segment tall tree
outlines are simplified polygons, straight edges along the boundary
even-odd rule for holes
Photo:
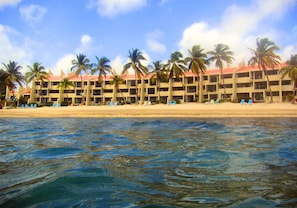
[[[42,99],[42,92],[41,90],[43,83],[44,80],[48,79],[48,74],[45,70],[44,66],[41,65],[43,64],[36,62],[34,62],[32,66],[27,66],[29,69],[29,71],[25,73],[25,76],[28,83],[29,83],[33,80],[40,81],[40,85],[39,96],[40,94]],[[35,81],[33,81],[32,86],[31,98],[31,102],[34,102],[34,96],[35,92],[34,91],[35,85]]]
[[[117,98],[117,92],[119,91],[121,94],[123,100],[125,103],[125,98],[122,93],[122,92],[119,87],[119,85],[123,83],[124,81],[121,76],[115,73],[113,73],[112,80],[111,79],[111,84],[114,84],[114,93],[115,97],[114,100],[118,99]]]
[[[207,60],[210,62],[214,62],[216,67],[218,67],[220,70],[221,78],[224,89],[224,99],[226,99],[226,90],[224,78],[223,69],[224,62],[228,63],[226,64],[231,64],[234,59],[233,57],[233,53],[230,49],[228,45],[223,44],[219,43],[220,44],[215,45],[214,50],[208,52],[208,53],[210,56],[211,57]]]
[[[155,80],[157,85],[158,99],[159,103],[160,101],[160,84],[161,82],[166,80],[167,79],[166,75],[166,71],[165,66],[160,62],[162,61],[155,61],[154,63],[153,61],[153,66],[150,65],[149,68],[153,69],[148,73],[152,75],[150,79],[152,80],[150,81]]]
[[[286,76],[289,76],[293,83],[293,96],[292,103],[296,102],[295,101],[297,80],[297,54],[293,55],[292,54],[290,60],[286,61],[287,66],[286,66],[281,69],[282,79]]]
[[[59,86],[59,91],[61,96],[60,96],[61,98],[63,94],[65,89],[69,89],[70,87],[74,87],[73,81],[72,83],[68,78],[63,78],[59,83],[58,88]],[[68,97],[68,92],[66,95],[67,99]],[[60,102],[62,102],[61,100]]]
[[[104,93],[103,84],[103,77],[106,77],[107,73],[111,73],[112,68],[111,67],[109,64],[110,60],[108,58],[104,57],[99,58],[96,56],[97,63],[95,65],[94,63],[94,68],[92,68],[91,73],[92,75],[98,72],[98,83],[100,83],[101,87],[101,103],[103,103],[103,91]]]
[[[169,88],[170,86],[168,100],[169,101],[173,100],[172,99],[172,94],[171,96],[172,88],[172,82],[173,78],[181,79],[179,78],[184,75],[185,71],[187,71],[186,63],[181,52],[177,51],[176,51],[171,54],[170,59],[166,65],[167,71],[168,74],[167,74],[169,81]],[[181,83],[183,84],[182,81]]]
[[[252,65],[253,66],[257,65],[260,70],[263,70],[267,80],[267,86],[270,93],[270,101],[273,102],[273,98],[272,91],[270,85],[269,77],[267,69],[269,68],[273,68],[278,65],[280,64],[280,57],[274,53],[277,50],[279,50],[279,47],[272,41],[267,38],[257,38],[256,43],[256,49],[250,49],[253,55],[250,59],[248,63],[248,65]]]
[[[123,69],[122,74],[126,73],[128,70],[128,69],[132,68],[133,69],[135,73],[136,91],[136,103],[138,103],[138,79],[142,79],[140,78],[143,77],[148,73],[148,71],[147,67],[140,62],[146,60],[142,53],[137,49],[133,49],[129,52],[128,59],[129,57],[129,62],[124,65]]]
[[[22,68],[21,66],[16,63],[18,62],[11,61],[10,60],[8,64],[3,64],[5,68],[7,76],[4,82],[8,90],[12,90],[16,87],[15,83],[17,83],[21,86],[25,79],[23,75],[20,71]]]
[[[207,64],[208,66],[209,62],[207,58],[207,54],[202,51],[205,50],[201,48],[200,45],[194,45],[191,50],[188,50],[190,56],[185,58],[185,59],[188,64],[189,61],[188,69],[192,71],[195,75],[196,73],[197,81],[197,97],[199,97],[200,98],[196,100],[199,102],[202,102],[202,95],[199,94],[199,89],[202,87],[199,87],[199,76],[202,72],[203,75],[207,69]]]
[[[76,55],[76,57],[77,58],[72,60],[72,64],[71,71],[75,70],[75,73],[77,76],[80,75],[81,81],[81,101],[83,104],[83,90],[82,86],[83,86],[82,76],[82,72],[85,72],[85,74],[88,74],[88,71],[91,65],[88,63],[90,62],[88,58],[83,54],[80,54]]]
[[[5,94],[3,97],[3,93],[4,95],[6,90],[6,85],[5,81],[8,76],[7,72],[2,69],[0,69],[0,101],[3,99],[5,99]],[[1,107],[1,102],[0,105]]]

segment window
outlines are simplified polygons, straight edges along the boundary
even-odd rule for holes
[[[208,80],[208,76],[203,76],[203,80]]]
[[[93,90],[93,95],[101,95],[101,90]]]
[[[183,91],[184,90],[183,87],[173,87],[173,91]]]
[[[226,79],[228,79],[232,78],[232,74],[225,74],[222,76]]]
[[[208,85],[207,88],[207,92],[216,92],[216,86],[214,85]]]
[[[255,89],[267,89],[267,83],[265,82],[256,82],[255,85]]]
[[[269,82],[271,86],[279,85],[279,81],[271,81]]]
[[[262,79],[263,77],[262,71],[256,71],[258,72],[254,72],[254,73],[253,76],[254,74],[253,78],[256,79]]]
[[[187,80],[187,84],[193,84],[194,82],[194,81],[193,77],[188,77]]]
[[[217,82],[218,78],[217,76],[210,76],[210,82]]]
[[[148,88],[148,94],[155,94],[155,88]]]
[[[237,88],[240,88],[251,87],[251,83],[238,83],[237,86]]]
[[[268,70],[267,73],[269,75],[277,75],[278,73],[278,71],[276,70]]]
[[[50,90],[49,93],[59,93],[59,90]]]
[[[168,88],[160,88],[160,91],[168,91]]]
[[[130,95],[136,95],[136,89],[131,89],[130,91]]]
[[[225,89],[226,88],[232,88],[232,84],[225,84]],[[222,84],[218,87],[221,89],[223,89],[224,87],[224,85]]]
[[[282,85],[291,85],[291,80],[282,80]]]
[[[104,89],[104,93],[112,93],[114,91],[111,89]]]
[[[245,77],[249,77],[249,72],[244,72],[246,73],[238,73],[237,76],[238,78]]]

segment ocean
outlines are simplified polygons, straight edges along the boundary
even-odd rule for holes
[[[297,206],[297,118],[213,118],[209,119],[193,118],[184,119],[174,118],[62,118],[26,119],[0,119],[0,207],[149,207],[274,207],[279,206],[292,207]]]

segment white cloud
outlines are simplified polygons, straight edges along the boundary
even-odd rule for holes
[[[91,50],[92,46],[92,37],[86,34],[83,34],[81,37],[80,42],[80,46],[77,48],[75,50],[76,53],[89,53],[92,49]]]
[[[9,36],[18,35],[19,33],[12,28],[5,26],[0,24],[0,47],[1,61],[5,63],[7,63],[9,60],[18,62],[18,64],[23,66],[25,69],[25,67],[31,58],[31,52],[21,45],[14,44],[12,40],[11,40]]]
[[[167,49],[165,45],[160,42],[160,38],[161,40],[163,36],[163,32],[159,30],[155,30],[155,31],[148,33],[144,36],[146,36],[146,45],[148,49],[149,50],[153,52],[158,52],[162,53],[167,51]]]
[[[14,6],[18,4],[18,3],[22,1],[20,0],[0,0],[0,9],[6,6]]]
[[[47,12],[47,9],[45,7],[33,4],[32,4],[28,6],[24,6],[19,9],[21,15],[24,19],[27,22],[32,25],[33,25],[42,21],[43,19],[43,18]]]
[[[234,65],[242,61],[243,58],[247,60],[251,55],[250,51],[246,48],[255,48],[256,37],[268,37],[277,44],[278,32],[265,27],[268,21],[274,21],[272,17],[277,13],[278,17],[274,19],[281,18],[281,15],[297,0],[273,0],[268,2],[268,0],[255,0],[251,5],[243,7],[235,5],[230,6],[225,10],[220,23],[217,27],[210,26],[210,25],[203,21],[194,23],[184,30],[182,38],[179,43],[181,51],[186,54],[188,49],[190,49],[193,45],[200,44],[202,48],[204,48],[206,52],[213,49],[215,44],[220,43],[227,44],[234,53],[234,59],[235,57]]]
[[[92,39],[91,36],[90,36],[86,34],[84,34],[83,36],[82,34],[81,41],[81,45],[84,46],[89,46],[87,45],[91,44]]]
[[[73,54],[67,54],[65,55],[61,58],[60,58],[52,69],[52,73],[56,75],[60,75],[62,69],[65,74],[66,74],[70,72],[71,70],[72,64],[72,60],[76,59],[76,56]]]
[[[136,10],[146,5],[146,0],[99,0],[90,0],[87,5],[87,7],[91,9],[95,7],[97,7],[97,11],[101,16],[110,17],[116,16],[118,14],[124,14],[134,10]]]
[[[116,74],[120,75],[122,72],[124,64],[124,61],[121,55],[119,55],[113,60],[111,60],[110,64],[112,68],[112,69]]]

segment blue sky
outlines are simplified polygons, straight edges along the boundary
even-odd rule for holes
[[[212,50],[217,43],[223,43],[228,45],[234,53],[235,60],[233,64],[235,66],[243,60],[247,62],[251,55],[249,48],[255,48],[256,37],[267,37],[274,41],[280,48],[279,54],[284,61],[297,52],[297,0],[184,0],[42,0],[0,0],[0,63],[6,63],[10,60],[16,61],[24,67],[23,71],[27,70],[26,65],[30,65],[34,62],[41,62],[43,66],[52,70],[55,74],[59,74],[61,70],[68,73],[71,66],[71,60],[75,58],[76,54],[83,53],[94,63],[96,56],[100,57],[105,56],[110,59],[112,67],[119,73],[126,61],[130,49],[136,48],[142,51],[147,59],[147,64],[157,60],[167,60],[173,51],[180,51],[187,57],[187,52],[193,45],[198,44],[207,51]]]

